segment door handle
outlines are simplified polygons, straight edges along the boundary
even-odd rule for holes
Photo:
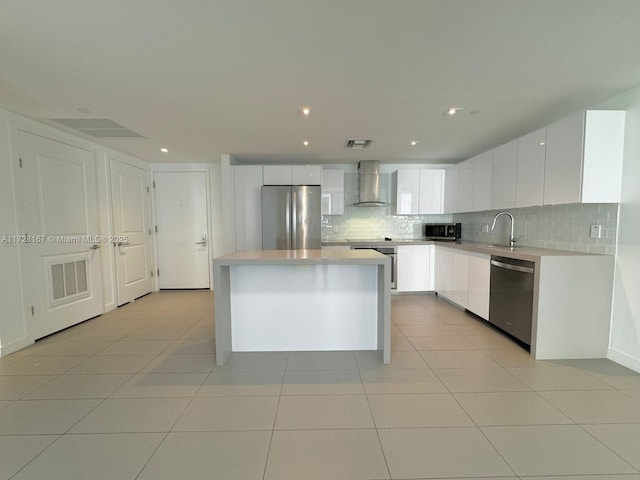
[[[95,244],[88,248],[91,250],[96,250],[100,248],[100,246],[101,245]]]
[[[124,246],[128,246],[131,244],[128,241],[126,242],[118,242],[116,246],[120,247]]]
[[[199,245],[206,246],[207,242],[206,240],[206,236],[203,235],[202,237],[202,241],[201,242],[197,242],[194,244]]]

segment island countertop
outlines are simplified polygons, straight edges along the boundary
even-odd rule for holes
[[[391,314],[391,261],[389,257],[372,250],[319,250],[260,250],[240,251],[214,258],[216,364],[223,365],[233,351],[265,351],[379,350],[382,363],[391,363]]]
[[[390,262],[388,257],[373,250],[260,250],[239,251],[223,256],[215,258],[214,262],[221,265],[271,265],[294,264],[312,264],[316,265],[329,264],[366,264],[377,265]]]

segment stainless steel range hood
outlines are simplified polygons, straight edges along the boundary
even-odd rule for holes
[[[355,206],[366,207],[375,207],[384,206],[388,205],[380,200],[380,162],[376,160],[372,160],[368,161],[360,161],[358,165],[359,187],[359,201],[353,205]]]

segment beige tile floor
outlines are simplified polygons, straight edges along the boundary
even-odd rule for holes
[[[213,301],[211,292],[158,292],[36,343],[31,347],[0,360],[0,479],[363,479],[498,478],[598,480],[613,479],[640,480],[640,375],[606,360],[538,361],[478,320],[431,295],[392,297],[393,349],[391,365],[382,365],[377,352],[317,352],[235,353],[224,367],[215,367]]]

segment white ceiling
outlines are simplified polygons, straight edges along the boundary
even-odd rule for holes
[[[237,161],[348,162],[366,159],[405,163],[454,163],[640,84],[640,0],[133,0],[128,2],[95,0],[0,0],[0,106],[33,118],[108,118],[142,135],[144,139],[112,139],[99,142],[151,162],[193,162],[217,160],[221,154],[230,153]],[[361,152],[344,149],[346,139],[373,139],[372,147]],[[465,108],[453,118],[441,115],[451,105]],[[311,118],[299,116],[298,107],[312,106]],[[166,156],[158,151],[163,145],[171,150]],[[421,141],[416,147],[407,146],[410,139]]]

